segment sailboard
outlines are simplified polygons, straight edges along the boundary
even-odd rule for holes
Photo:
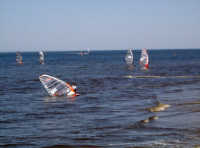
[[[75,87],[73,87],[67,83],[62,80],[59,79],[49,75],[43,74],[45,75],[41,75],[39,78],[42,84],[50,96],[64,96],[62,95],[71,96],[76,95],[75,91]]]
[[[21,56],[20,52],[16,52],[16,62],[19,64],[23,64],[22,60],[22,56]]]
[[[44,64],[44,55],[43,51],[40,51],[39,54],[39,60],[40,64]]]
[[[142,67],[143,68],[148,69],[149,67],[149,58],[146,48],[143,48],[141,54],[140,60],[140,64]]]
[[[130,48],[127,52],[126,57],[125,55],[125,60],[127,64],[132,64],[133,62],[133,54],[131,49]]]

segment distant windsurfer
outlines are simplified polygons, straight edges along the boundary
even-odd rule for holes
[[[143,48],[141,54],[140,60],[140,64],[142,68],[142,69],[147,70],[149,69],[149,59],[148,54],[146,48]]]
[[[134,64],[133,63],[133,54],[132,49],[129,49],[127,52],[126,57],[125,55],[125,60],[128,65]]]
[[[40,58],[39,56],[39,60],[40,64],[44,64],[44,55],[43,51],[40,51],[39,54]]]
[[[23,64],[22,60],[22,56],[21,56],[20,52],[16,52],[16,62],[19,64]]]

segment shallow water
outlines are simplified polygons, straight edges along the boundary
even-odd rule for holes
[[[0,147],[34,148],[43,147],[48,147],[52,148],[61,147],[69,148],[86,147],[120,147],[124,148],[143,147],[152,148],[179,147],[184,148],[193,147],[200,144],[200,90],[200,50],[157,50],[153,51],[148,51],[150,56],[150,69],[147,71],[142,71],[138,65],[139,61],[140,51],[134,51],[134,68],[125,64],[124,57],[127,51],[93,51],[88,55],[81,56],[74,52],[49,52],[45,53],[46,57],[44,65],[39,65],[38,57],[38,53],[22,53],[24,64],[18,66],[15,62],[15,53],[0,53],[0,98]],[[42,74],[48,74],[77,85],[80,96],[75,98],[59,97],[49,97],[40,82],[38,78]],[[147,111],[147,108],[155,106],[158,101],[172,106],[164,111],[154,113]],[[145,124],[140,121],[155,115],[160,118]]]

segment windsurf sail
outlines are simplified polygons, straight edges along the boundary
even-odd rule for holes
[[[90,52],[90,49],[88,47],[87,49],[87,54],[91,53]]]
[[[16,61],[18,64],[22,64],[23,62],[22,61],[22,57],[20,53],[21,52],[16,52]]]
[[[50,96],[61,96],[65,95],[70,96],[76,95],[75,91],[73,87],[67,83],[59,79],[52,76],[47,75],[43,74],[45,75],[41,75],[39,78],[44,87]]]
[[[125,55],[125,60],[127,64],[132,64],[133,62],[133,54],[131,49],[130,48],[127,52],[126,57]]]
[[[40,51],[39,54],[39,60],[40,64],[44,64],[44,55],[43,51]]]
[[[149,67],[149,57],[146,49],[144,48],[143,47],[141,54],[140,61],[140,65],[144,68],[148,69]]]

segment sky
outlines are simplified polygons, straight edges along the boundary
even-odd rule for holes
[[[80,50],[86,48],[101,50],[111,49],[144,48],[155,49],[200,48],[200,0],[0,0],[0,51],[27,51],[50,50]]]

